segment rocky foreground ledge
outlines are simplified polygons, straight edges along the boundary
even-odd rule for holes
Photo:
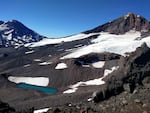
[[[93,101],[89,102],[83,102],[74,104],[74,103],[64,105],[50,108],[48,112],[46,113],[150,113],[150,94],[149,96],[150,89],[146,86],[140,86],[136,88],[133,93],[131,93],[127,91],[125,91],[119,94],[120,95],[113,96],[106,100],[102,101],[98,103],[94,103]],[[21,111],[16,111],[7,104],[1,102],[0,105],[0,113],[34,113],[34,109],[32,108],[27,110]]]

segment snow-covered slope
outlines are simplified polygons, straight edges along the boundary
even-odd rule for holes
[[[124,56],[129,52],[135,51],[136,48],[141,46],[145,41],[150,48],[150,36],[140,39],[137,38],[141,37],[141,33],[137,31],[130,31],[126,33],[125,34],[119,35],[111,34],[107,32],[101,32],[99,37],[91,41],[93,44],[88,45],[78,49],[69,54],[62,57],[61,59],[74,58],[78,58],[78,57],[92,53],[100,53],[107,52],[119,54]]]
[[[34,47],[43,46],[51,44],[57,44],[61,43],[74,41],[88,38],[88,37],[99,34],[100,33],[92,33],[88,34],[80,33],[80,34],[69,36],[64,38],[60,38],[48,39],[49,38],[45,39],[44,39],[38,42],[33,43],[29,43],[24,46],[26,47]]]

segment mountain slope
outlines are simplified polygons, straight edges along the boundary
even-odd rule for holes
[[[19,109],[28,108],[33,106],[37,109],[52,106],[50,107],[61,105],[70,105],[85,102],[85,104],[89,104],[94,106],[91,101],[98,102],[103,100],[110,99],[114,95],[118,95],[129,89],[133,90],[127,94],[131,96],[135,89],[141,85],[140,83],[147,84],[149,80],[149,60],[150,62],[149,53],[150,42],[149,29],[149,21],[140,16],[132,13],[130,13],[122,17],[111,22],[111,24],[105,24],[99,27],[94,30],[90,30],[87,32],[83,32],[79,34],[63,38],[57,39],[43,39],[38,42],[28,43],[24,46],[16,49],[12,48],[1,48],[0,51],[0,100],[7,102],[13,107]],[[19,87],[21,85],[25,83],[31,85],[35,85],[41,88],[55,88],[57,92],[54,94],[47,94],[35,89],[30,89],[26,90]],[[144,92],[148,92],[147,91],[146,87],[140,86],[145,88]],[[132,88],[128,88],[129,85]]]
[[[23,45],[27,43],[36,42],[42,39],[44,37],[42,36],[41,36],[35,32],[28,28],[18,21],[17,20],[14,20],[6,22],[0,21],[0,47],[10,47],[10,46],[12,47],[19,46]]]

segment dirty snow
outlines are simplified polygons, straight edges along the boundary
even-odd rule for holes
[[[10,81],[18,84],[19,83],[24,83],[32,85],[43,86],[48,86],[49,82],[49,78],[45,77],[21,77],[9,76],[8,79]]]
[[[67,68],[67,65],[64,63],[61,63],[57,64],[58,65],[54,68],[57,69],[63,69]]]

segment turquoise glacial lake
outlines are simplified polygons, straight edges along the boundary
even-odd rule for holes
[[[48,94],[53,94],[57,93],[58,90],[56,88],[52,88],[40,86],[33,85],[22,83],[21,83],[17,85],[19,88],[26,89],[30,89],[35,90]]]

